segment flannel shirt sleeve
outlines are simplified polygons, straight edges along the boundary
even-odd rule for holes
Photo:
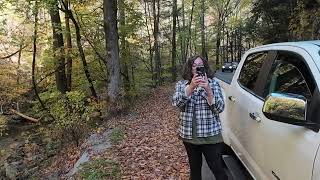
[[[213,112],[218,113],[218,114],[223,112],[225,106],[222,90],[218,82],[214,81],[213,82],[210,86],[213,92],[214,98],[213,104],[210,107],[210,108]]]
[[[185,106],[187,102],[190,97],[187,97],[186,93],[185,92],[186,85],[182,82],[184,81],[179,81],[176,83],[175,90],[175,91],[173,95],[172,101],[172,105],[177,107],[181,110],[183,111],[185,108]]]
[[[210,105],[209,101],[208,103],[210,107],[212,105],[215,104],[215,97],[213,97]]]

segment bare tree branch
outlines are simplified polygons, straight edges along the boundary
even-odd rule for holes
[[[9,55],[2,57],[0,57],[0,59],[6,59],[11,57],[23,50],[26,46],[27,48],[27,45],[24,46],[15,52]]]

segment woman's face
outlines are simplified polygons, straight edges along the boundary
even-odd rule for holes
[[[192,67],[192,75],[194,76],[196,73],[196,67],[200,66],[204,66],[202,59],[199,57],[198,58],[194,60]]]

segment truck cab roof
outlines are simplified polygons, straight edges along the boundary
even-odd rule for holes
[[[307,41],[291,42],[286,42],[276,43],[264,45],[258,47],[252,48],[252,50],[257,49],[269,47],[274,46],[293,46],[302,48],[307,49],[315,45],[319,47],[320,47],[320,40],[314,40],[312,41]]]

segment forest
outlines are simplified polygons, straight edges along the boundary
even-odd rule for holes
[[[75,149],[79,149],[90,133],[102,131],[101,129],[115,129],[112,138],[123,140],[126,136],[126,126],[119,116],[127,114],[137,107],[144,107],[140,99],[152,97],[152,93],[157,92],[163,88],[173,87],[173,83],[180,79],[184,63],[190,56],[199,55],[207,59],[212,69],[217,71],[226,62],[240,61],[242,55],[249,49],[260,45],[280,42],[314,40],[320,40],[320,0],[163,0],[8,0],[0,0],[0,93],[0,176],[8,179],[48,177],[46,173],[39,173],[52,166],[61,152],[71,153]],[[123,167],[119,167],[122,175],[116,174],[115,179],[130,177]],[[26,159],[36,158],[18,168],[13,162],[27,161]],[[87,173],[81,173],[78,178],[90,179]],[[78,153],[69,156],[79,157]]]

